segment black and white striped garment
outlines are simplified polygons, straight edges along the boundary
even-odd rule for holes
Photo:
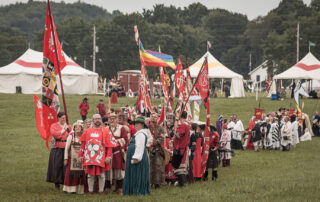
[[[275,143],[280,141],[280,132],[282,125],[282,123],[276,122],[272,124],[272,143],[275,144]]]

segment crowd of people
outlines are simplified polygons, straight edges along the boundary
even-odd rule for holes
[[[218,168],[220,164],[224,167],[230,166],[235,149],[251,149],[257,151],[264,149],[280,149],[287,152],[301,141],[310,140],[313,132],[319,136],[319,124],[320,118],[317,112],[311,127],[308,115],[300,112],[281,108],[276,112],[272,112],[268,114],[263,113],[258,117],[252,117],[248,128],[244,129],[242,122],[235,114],[225,120],[220,114],[215,125],[210,126],[209,153],[204,170],[203,163],[203,154],[206,150],[204,146],[205,123],[197,121],[187,122],[188,113],[184,111],[178,116],[168,112],[162,122],[158,112],[151,112],[148,116],[144,116],[128,106],[114,109],[107,113],[102,99],[96,107],[97,113],[90,119],[86,118],[90,106],[85,98],[79,107],[82,120],[78,120],[71,126],[66,123],[66,115],[62,112],[58,113],[58,122],[52,125],[50,129],[51,134],[55,140],[50,152],[47,176],[47,181],[54,183],[58,190],[62,184],[65,193],[91,194],[97,192],[101,194],[115,192],[121,195],[141,195],[150,194],[152,187],[156,189],[162,186],[178,186],[183,187],[187,183],[191,183],[208,180],[210,175],[213,181],[218,180]],[[86,114],[83,106],[88,104]]]

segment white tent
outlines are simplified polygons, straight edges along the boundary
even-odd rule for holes
[[[42,92],[41,88],[42,84],[42,67],[43,53],[30,49],[28,49],[23,55],[9,65],[0,68],[0,93],[16,93],[16,86],[21,86],[23,94],[41,94]],[[97,90],[98,74],[85,69],[80,66],[65,54],[67,65],[62,71],[63,86],[65,94],[96,94]],[[60,87],[60,82],[58,77],[58,84],[59,92],[61,92]]]
[[[302,85],[305,90],[310,89],[308,88],[312,88],[312,89],[317,91],[320,90],[320,80],[310,80],[310,83],[309,81],[305,81]]]
[[[243,83],[243,76],[232,71],[225,66],[221,63],[208,51],[208,52],[201,57],[198,61],[189,67],[190,73],[193,78],[197,77],[201,67],[204,61],[206,56],[208,56],[209,74],[209,78],[228,78],[232,79],[231,82],[230,92],[231,96],[229,97],[244,97],[245,95]]]
[[[273,77],[277,80],[280,79],[307,79],[320,80],[320,62],[310,51],[305,57],[296,64],[285,71]]]

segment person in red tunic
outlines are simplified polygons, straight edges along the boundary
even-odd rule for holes
[[[134,125],[129,124],[128,119],[128,115],[126,114],[121,114],[118,116],[119,122],[119,124],[122,125],[127,128],[127,132],[128,140],[130,140],[130,138],[134,136],[134,135],[137,131],[135,127],[134,126]]]
[[[174,170],[174,174],[178,177],[179,186],[183,186],[186,181],[186,176],[188,173],[187,166],[188,168],[189,158],[187,158],[189,141],[190,141],[190,128],[187,122],[186,123],[187,115],[188,115],[186,111],[182,111],[180,119],[179,122],[177,126],[177,129],[174,135],[173,141],[174,149],[175,149],[173,158],[174,162],[176,158],[175,157],[176,152],[175,151],[179,151],[180,152],[181,160],[179,167],[176,165]],[[177,164],[173,162],[173,166],[175,164]]]
[[[203,178],[206,181],[208,177],[208,172],[209,168],[212,168],[212,179],[213,181],[217,179],[218,177],[217,169],[219,165],[219,156],[220,140],[219,135],[217,130],[214,126],[210,126],[210,144],[209,142],[210,149],[205,172]]]
[[[97,106],[97,113],[101,115],[101,117],[105,117],[106,113],[106,107],[104,103],[103,104],[103,99],[101,99],[100,98],[99,103]]]
[[[250,150],[254,150],[254,147],[252,139],[252,129],[254,128],[255,124],[255,117],[252,117],[249,123],[248,131],[248,135],[247,139],[245,143],[245,149]]]
[[[55,140],[55,147],[51,148],[48,166],[47,177],[46,181],[49,182],[55,183],[55,185],[56,189],[60,189],[60,184],[64,183],[65,172],[66,168],[64,165],[64,156],[66,141],[69,135],[69,132],[71,132],[71,126],[66,124],[66,116],[64,112],[59,112],[57,116],[58,120],[58,122],[51,125],[50,129],[50,133]]]
[[[85,131],[82,135],[80,139],[81,144],[81,148],[79,154],[79,160],[81,161],[86,173],[88,174],[88,187],[89,193],[93,193],[94,186],[95,176],[98,176],[99,192],[101,195],[104,191],[105,179],[105,172],[110,169],[110,164],[112,160],[112,148],[117,147],[117,143],[111,134],[110,135],[109,129],[102,126],[102,120],[100,114],[94,114],[93,117],[93,126]]]
[[[191,178],[190,181],[193,182],[193,180],[198,181],[200,181],[202,177],[201,169],[202,159],[201,153],[203,142],[203,138],[202,133],[200,127],[201,126],[196,123],[192,123],[191,127],[192,129],[192,133],[190,139],[189,147],[191,151],[191,154],[189,160],[190,160],[189,165],[189,169],[193,172],[189,172],[190,178]]]
[[[125,166],[125,154],[127,149],[128,141],[127,132],[126,128],[119,124],[118,123],[118,119],[117,115],[113,113],[108,117],[109,123],[109,128],[110,132],[116,140],[118,144],[118,146],[113,148],[112,155],[113,153],[112,162],[112,179],[116,181],[115,184],[115,191],[120,195],[122,195],[122,188],[124,176]],[[111,190],[111,183],[110,181],[106,183],[107,185],[108,192],[112,191]]]
[[[83,121],[87,120],[86,119],[86,117],[90,108],[88,101],[89,100],[85,97],[78,107],[79,111],[80,109],[80,114],[82,118]]]

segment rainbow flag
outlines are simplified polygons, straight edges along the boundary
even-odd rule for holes
[[[139,39],[139,51],[142,62],[143,61],[145,66],[165,67],[170,67],[175,70],[176,68],[175,64],[173,60],[173,57],[170,55],[165,54],[153,51],[147,50],[144,49],[141,41]]]

